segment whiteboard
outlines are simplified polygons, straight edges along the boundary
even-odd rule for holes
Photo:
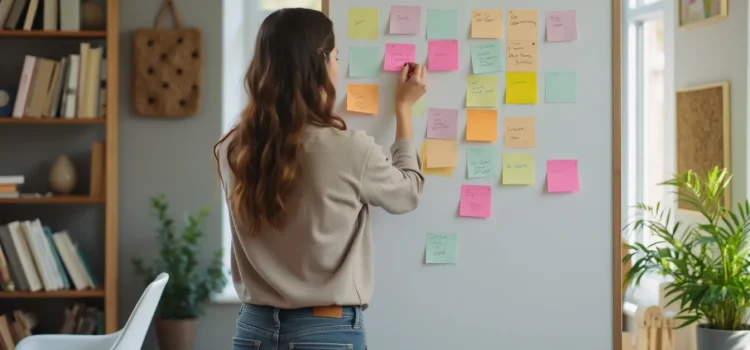
[[[383,72],[375,78],[349,78],[349,48],[353,46],[383,46],[387,43],[415,43],[417,61],[424,63],[427,56],[426,24],[428,7],[458,10],[459,71],[429,72],[425,107],[459,109],[458,162],[452,177],[427,176],[419,209],[403,216],[391,216],[378,208],[371,208],[375,251],[375,294],[365,317],[369,349],[432,349],[559,349],[596,350],[613,349],[613,219],[613,178],[613,160],[613,113],[612,2],[585,0],[405,0],[398,1],[330,0],[329,15],[334,23],[340,68],[336,109],[352,129],[365,129],[386,151],[394,138],[393,98],[396,72]],[[488,39],[470,39],[470,17],[472,8],[503,8],[505,29],[504,46],[507,38],[507,9],[539,9],[538,104],[509,106],[501,101],[505,91],[505,72],[499,73],[501,102],[498,106],[498,140],[492,144],[500,156],[507,151],[503,144],[503,118],[517,116],[534,116],[536,121],[536,147],[527,151],[534,153],[535,183],[528,186],[502,186],[499,178],[467,179],[465,148],[478,143],[464,141],[466,80],[471,71],[469,44]],[[550,159],[578,159],[580,192],[559,194],[546,192],[546,161]],[[460,188],[463,184],[492,186],[492,210],[490,219],[458,217]],[[458,234],[457,265],[425,265],[425,236],[427,232],[454,232]],[[550,43],[545,41],[544,10],[577,10],[578,39],[574,42]],[[577,71],[577,104],[544,103],[545,71]],[[379,83],[379,116],[366,116],[346,112],[346,85]],[[351,40],[347,38],[348,10],[353,7],[379,8],[379,35],[377,40]],[[421,30],[419,35],[388,35],[390,5],[421,5]],[[414,116],[415,145],[419,147],[424,139],[427,116]]]

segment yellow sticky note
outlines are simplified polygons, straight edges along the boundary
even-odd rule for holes
[[[502,183],[508,185],[529,185],[534,183],[534,161],[532,153],[506,153],[503,155],[502,178]]]
[[[457,163],[457,143],[455,140],[433,139],[429,139],[425,141],[426,143],[426,150],[429,155],[426,161],[427,165],[427,168],[438,168],[455,167]]]
[[[534,41],[538,40],[538,10],[528,9],[515,9],[511,10],[508,10],[508,40],[532,40]]]
[[[537,79],[536,72],[506,72],[506,104],[537,104]]]
[[[379,28],[378,8],[350,8],[349,11],[348,34],[349,39],[366,39],[373,40],[378,39],[379,35],[378,26]]]
[[[477,141],[494,142],[497,138],[497,110],[467,109],[467,115],[466,138],[467,141]]]
[[[538,46],[536,41],[508,40],[506,50],[506,72],[536,72],[537,68]]]
[[[503,35],[503,11],[500,9],[474,9],[472,12],[471,37],[474,38],[495,38],[500,39]]]
[[[470,75],[467,79],[467,98],[466,103],[467,107],[497,107],[498,103],[498,77],[495,75]]]
[[[531,117],[508,117],[504,118],[504,130],[505,148],[530,148],[535,147],[535,121],[533,116]]]
[[[378,85],[374,84],[350,84],[347,88],[347,111],[368,114],[378,114]]]
[[[428,157],[427,152],[427,141],[423,141],[421,148],[421,155],[422,171],[424,174],[448,177],[453,177],[453,167],[435,168],[427,168],[427,161]]]

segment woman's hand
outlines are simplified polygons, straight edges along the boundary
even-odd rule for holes
[[[398,78],[395,95],[395,105],[397,111],[406,109],[411,110],[412,106],[419,98],[423,96],[426,91],[426,67],[422,65],[414,63],[409,63],[404,65]]]

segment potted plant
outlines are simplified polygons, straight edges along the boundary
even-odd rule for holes
[[[136,274],[145,278],[145,284],[150,283],[160,272],[167,272],[170,277],[164,291],[157,310],[157,335],[161,349],[180,350],[193,350],[198,316],[202,314],[202,307],[208,300],[212,293],[221,291],[227,282],[222,267],[222,250],[216,251],[206,266],[202,268],[199,256],[198,240],[203,236],[202,225],[209,212],[204,208],[195,215],[185,212],[183,227],[179,236],[174,233],[174,223],[168,212],[168,206],[164,194],[151,198],[151,208],[158,221],[158,227],[156,236],[159,248],[159,258],[155,260],[151,266],[146,266],[141,258],[133,259]]]
[[[677,200],[700,215],[701,221],[685,222],[675,220],[673,213],[659,204],[652,206],[638,203],[637,208],[643,213],[643,217],[628,225],[626,229],[636,231],[643,230],[657,237],[657,242],[647,246],[637,243],[628,246],[630,253],[623,258],[623,263],[635,259],[624,280],[625,286],[634,281],[636,286],[645,274],[656,273],[667,276],[670,281],[665,290],[669,305],[677,303],[679,311],[675,318],[680,322],[678,328],[697,323],[697,349],[702,350],[731,350],[750,349],[750,329],[746,314],[750,301],[750,254],[748,248],[750,228],[750,205],[747,200],[738,203],[735,210],[724,205],[724,194],[730,189],[731,176],[726,169],[715,167],[703,177],[691,171],[677,175],[662,184],[674,188]]]

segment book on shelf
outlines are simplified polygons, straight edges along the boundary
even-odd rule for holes
[[[98,283],[93,276],[89,266],[80,250],[70,237],[67,231],[61,231],[54,233],[48,226],[43,226],[39,219],[23,221],[14,221],[0,227],[0,285],[3,291],[35,291],[80,290],[97,288]]]
[[[26,30],[41,29],[47,31],[54,31],[58,30],[67,31],[81,31],[80,20],[81,0],[0,0],[0,28],[12,30]]]
[[[13,350],[22,339],[31,335],[33,329],[38,325],[38,319],[36,315],[22,310],[16,310],[0,315],[0,349],[7,350]]]
[[[103,312],[97,307],[88,306],[83,303],[75,303],[65,309],[63,324],[60,330],[60,334],[76,334],[93,335],[104,334],[103,319]]]
[[[11,116],[15,118],[31,117],[36,118],[102,118],[106,109],[106,54],[104,46],[94,46],[89,43],[80,43],[79,53],[68,55],[58,60],[30,55],[25,56],[12,110]]]
[[[0,199],[5,198],[19,198],[20,195],[19,186],[23,185],[25,181],[25,177],[22,175],[12,175],[10,176],[0,176]]]

